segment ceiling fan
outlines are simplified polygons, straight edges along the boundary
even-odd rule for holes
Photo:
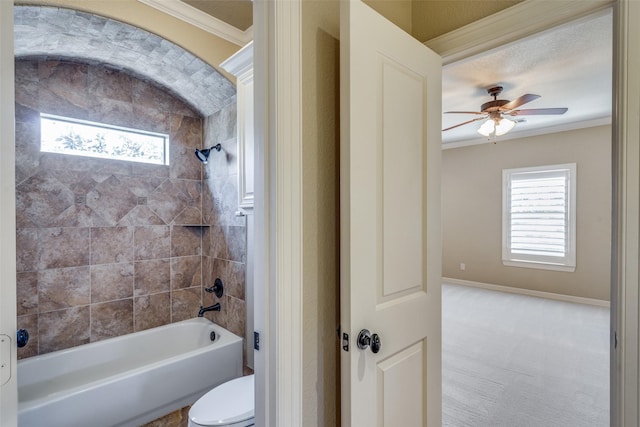
[[[494,98],[493,100],[482,104],[479,112],[467,111],[448,111],[444,114],[473,114],[482,116],[444,129],[442,131],[447,131],[474,122],[487,119],[485,123],[478,129],[479,134],[489,137],[493,132],[497,136],[503,135],[510,131],[515,126],[516,122],[503,116],[544,115],[560,115],[565,113],[569,109],[565,108],[518,109],[517,108],[540,97],[539,95],[531,94],[525,94],[512,101],[496,99],[504,88],[500,86],[496,86],[488,89],[488,94]]]

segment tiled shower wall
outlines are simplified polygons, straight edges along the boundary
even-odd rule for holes
[[[31,339],[27,346],[19,350],[19,358],[28,357],[149,328],[196,316],[203,299],[202,284],[211,285],[213,277],[221,277],[229,284],[219,324],[235,326],[235,311],[229,311],[232,295],[244,295],[244,254],[237,253],[245,246],[233,239],[244,231],[242,220],[226,212],[233,210],[236,197],[229,186],[203,179],[203,168],[193,155],[193,150],[209,143],[203,140],[203,119],[182,102],[155,86],[121,71],[98,65],[36,59],[16,61],[16,154],[18,327],[29,329]],[[170,134],[170,166],[162,166],[39,152],[39,112]],[[216,153],[228,172],[235,157],[235,118],[232,123],[216,123],[220,137],[225,138],[225,152]],[[235,110],[235,99],[231,99],[226,110]],[[225,115],[224,111],[213,115],[218,119]],[[217,249],[221,257],[210,256]]]
[[[237,167],[236,104],[235,99],[228,106],[206,118],[204,122],[204,130],[205,146],[211,146],[221,142],[222,148],[221,152],[212,151],[208,163],[204,169],[204,183],[203,208],[204,220],[211,225],[209,236],[203,239],[203,264],[205,273],[203,277],[206,286],[210,286],[216,277],[223,278],[225,285],[225,294],[220,300],[212,294],[205,293],[203,297],[205,306],[220,301],[222,310],[218,313],[214,312],[208,313],[210,319],[240,336],[245,337],[246,314],[245,293],[246,261],[246,217],[238,215],[237,196]],[[245,361],[247,350],[245,341]]]

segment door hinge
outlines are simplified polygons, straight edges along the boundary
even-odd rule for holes
[[[617,331],[614,331],[614,349],[617,349],[618,344]]]
[[[260,337],[259,332],[255,331],[254,332],[254,349],[259,351],[260,347]]]

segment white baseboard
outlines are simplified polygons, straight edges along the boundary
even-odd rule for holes
[[[497,291],[524,295],[563,301],[610,308],[610,302],[603,300],[559,294],[505,286],[471,281],[466,280],[442,277],[442,282],[446,284],[451,284],[467,286],[480,288]]]

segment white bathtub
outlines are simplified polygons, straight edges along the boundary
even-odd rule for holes
[[[197,318],[26,359],[18,362],[19,427],[138,426],[193,403],[206,392],[217,385],[242,375],[242,342],[241,338],[203,318]],[[215,330],[216,338],[212,343],[210,339],[210,332]]]

